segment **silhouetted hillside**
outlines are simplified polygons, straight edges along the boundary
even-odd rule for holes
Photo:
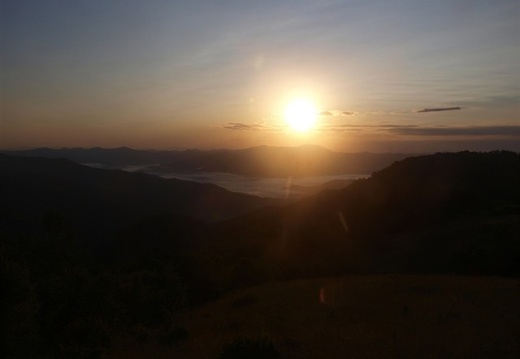
[[[389,272],[483,274],[520,276],[520,155],[508,152],[477,153],[463,152],[408,158],[374,174],[371,178],[356,181],[345,189],[327,192],[282,208],[266,208],[218,224],[219,241],[210,250],[228,259],[229,267],[224,270],[236,274],[227,285],[233,286],[245,281],[243,273],[250,273],[250,281],[254,283],[274,277],[301,277],[363,272]]]
[[[157,151],[137,150],[126,147],[108,149],[96,147],[92,148],[63,148],[59,149],[41,148],[25,150],[9,151],[2,151],[2,153],[15,156],[53,158],[57,159],[64,158],[80,163],[84,163],[101,164],[109,166],[144,165],[162,163],[170,161],[180,151]]]
[[[230,192],[214,185],[164,179],[147,174],[89,168],[65,159],[48,159],[0,155],[0,254],[0,272],[2,357],[79,357],[100,358],[103,352],[117,337],[129,337],[134,340],[150,337],[159,345],[168,345],[186,335],[173,316],[185,307],[211,299],[218,293],[202,268],[195,265],[192,252],[194,248],[206,234],[208,224],[246,212],[273,202],[255,197]]]
[[[142,173],[131,173],[115,170],[103,170],[86,167],[64,159],[52,159],[17,157],[0,155],[2,231],[13,232],[33,231],[41,227],[44,216],[50,214],[60,218],[64,227],[82,236],[104,237],[109,236],[137,221],[147,217],[168,214],[186,215],[207,222],[219,221],[254,209],[273,202],[255,197],[231,192],[210,184],[200,184],[173,179],[168,180]]]
[[[353,187],[342,192],[349,200],[340,206],[345,211],[353,231],[370,232],[397,232],[414,228],[442,219],[473,214],[517,214],[520,196],[520,162],[518,153],[505,152],[477,153],[468,152],[454,153],[440,153],[430,156],[411,157],[393,164],[387,168],[373,174],[371,178],[357,182]]]
[[[405,275],[350,275],[344,277],[301,280],[272,283],[229,293],[221,299],[190,313],[186,318],[186,326],[191,335],[169,355],[184,358],[270,358],[277,357],[286,359],[347,358],[369,359],[422,358],[487,358],[517,359],[520,352],[518,337],[520,331],[520,280],[484,277]],[[218,355],[233,346],[237,347],[241,344],[243,355]],[[254,355],[269,344],[280,356]],[[132,350],[126,350],[125,354],[130,355]]]
[[[215,186],[163,179],[149,175],[89,168],[66,160],[15,157],[0,155],[1,203],[0,281],[2,294],[2,338],[7,356],[44,357],[100,357],[119,339],[160,347],[167,347],[189,335],[178,318],[178,313],[237,288],[288,278],[306,278],[361,273],[423,273],[506,276],[520,277],[520,155],[508,152],[475,153],[461,152],[407,158],[343,189],[330,190],[286,206],[273,205],[271,201],[229,192]]]

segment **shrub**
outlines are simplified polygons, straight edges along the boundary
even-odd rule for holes
[[[274,359],[279,358],[280,354],[274,345],[270,342],[266,340],[237,339],[232,342],[225,345],[222,350],[219,356],[219,359]]]

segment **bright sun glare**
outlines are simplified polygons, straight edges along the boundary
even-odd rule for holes
[[[303,99],[297,99],[290,102],[287,106],[285,110],[284,115],[285,119],[288,124],[294,131],[303,132],[309,131],[314,126],[316,119],[316,109],[314,105],[311,101]]]

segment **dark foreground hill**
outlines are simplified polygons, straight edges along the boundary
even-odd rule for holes
[[[237,215],[274,202],[270,200],[230,192],[214,185],[164,179],[147,174],[89,168],[64,159],[28,158],[0,155],[0,283],[1,335],[0,356],[8,358],[99,358],[117,335],[129,335],[135,338],[152,334],[168,345],[184,333],[173,320],[173,312],[207,299],[216,291],[205,285],[204,272],[195,267],[190,259],[192,249],[211,223]]]
[[[262,353],[271,355],[264,358],[310,359],[321,358],[356,358],[360,359],[421,358],[442,359],[446,358],[513,359],[520,355],[520,308],[517,304],[520,300],[520,280],[485,277],[384,275],[367,275],[273,283],[234,292],[185,316],[187,330],[192,334],[185,341],[162,353],[162,358],[249,358]],[[150,347],[134,343],[128,348],[120,347],[112,352],[115,358],[145,357]]]
[[[142,173],[129,173],[124,171],[95,169],[80,165],[69,160],[20,157],[0,155],[2,231],[19,235],[25,232],[33,233],[44,225],[55,225],[48,221],[61,221],[63,225],[76,234],[94,240],[99,237],[106,238],[138,221],[147,217],[171,214],[186,216],[206,222],[216,222],[255,209],[272,202],[252,196],[234,193],[214,185],[193,183],[174,179],[165,179]]]
[[[513,325],[519,313],[507,310],[518,295],[510,281],[482,280],[482,292],[478,279],[484,276],[520,277],[520,155],[509,152],[474,153],[464,152],[407,158],[341,190],[331,190],[289,205],[260,207],[268,203],[253,197],[233,194],[213,186],[205,186],[118,171],[95,170],[63,160],[2,157],[0,269],[3,357],[103,357],[116,343],[137,344],[149,353],[167,353],[164,348],[188,347],[208,336],[206,324],[222,335],[211,346],[214,354],[225,338],[232,340],[230,351],[246,345],[248,349],[286,352],[309,353],[347,341],[351,355],[392,351],[393,357],[423,357],[430,349],[433,357],[516,357],[519,348],[510,348],[519,327]],[[320,294],[279,280],[353,275],[362,273],[454,274],[474,276],[477,284],[457,279],[456,286],[423,277],[387,284],[378,279],[342,284],[337,291],[344,309],[329,309],[316,302]],[[227,304],[231,309],[197,313],[193,308],[239,288],[270,282],[279,287],[280,299],[271,292],[248,292]],[[269,333],[279,327],[295,331],[282,336],[274,333],[274,345],[240,341],[240,333]],[[104,243],[110,237],[111,251],[85,250],[85,243]],[[295,328],[307,327],[315,320],[333,330],[319,328],[313,335]],[[192,313],[196,324],[181,321],[182,313]],[[513,334],[487,335],[482,326],[504,334],[508,327]],[[267,310],[264,316],[253,316],[249,324],[240,318]],[[315,299],[310,308],[303,299],[312,295]],[[344,333],[333,339],[318,333]],[[301,293],[303,301],[282,299],[297,296]],[[314,283],[303,282],[302,287],[316,288]],[[29,231],[37,225],[46,231]],[[259,331],[249,331],[251,325],[258,325]],[[469,341],[461,340],[472,330]],[[208,222],[227,217],[223,222]],[[229,316],[219,320],[218,313]]]
[[[223,263],[229,264],[223,272],[231,288],[248,279],[252,284],[273,277],[290,278],[373,272],[427,273],[520,276],[520,165],[520,155],[508,152],[479,153],[461,152],[408,158],[374,174],[371,178],[356,181],[345,189],[326,192],[283,208],[262,209],[218,224],[210,251],[214,254],[210,258],[222,256],[212,273],[216,273]],[[206,266],[213,265],[208,259]]]

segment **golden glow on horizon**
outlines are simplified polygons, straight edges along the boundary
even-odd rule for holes
[[[314,127],[316,121],[317,113],[315,106],[311,101],[304,99],[295,99],[288,104],[285,109],[284,116],[285,120],[292,130],[299,132],[306,132],[310,130]]]

